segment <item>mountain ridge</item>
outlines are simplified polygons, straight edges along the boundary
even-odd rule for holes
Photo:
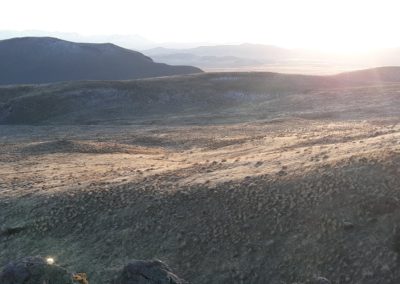
[[[188,66],[172,66],[162,63],[156,63],[149,57],[139,52],[123,48],[111,43],[94,44],[90,43],[77,43],[50,37],[22,37],[0,41],[0,59],[2,63],[0,67],[0,85],[13,84],[48,83],[62,81],[97,80],[123,80],[174,75],[179,75],[203,72],[199,68]]]

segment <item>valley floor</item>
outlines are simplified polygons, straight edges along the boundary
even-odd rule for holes
[[[398,283],[400,279],[399,264],[400,240],[400,126],[398,119],[328,122],[327,120],[289,119],[218,125],[179,126],[0,126],[0,264],[27,255],[53,256],[57,262],[73,271],[88,272],[90,283],[109,283],[115,272],[130,259],[145,259],[158,258],[168,263],[177,274],[193,283],[308,283],[320,275],[336,283]]]

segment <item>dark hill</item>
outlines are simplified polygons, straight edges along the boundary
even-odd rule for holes
[[[0,84],[11,84],[44,83],[62,81],[89,80],[122,80],[153,77],[198,73],[203,72],[196,67],[186,66],[171,66],[166,64],[156,63],[150,58],[138,52],[122,48],[118,46],[111,44],[74,43],[54,38],[42,37],[26,37],[4,40],[0,41]]]
[[[122,81],[90,81],[70,82],[42,85],[5,86],[0,88],[0,124],[126,124],[156,121],[184,123],[203,122],[219,122],[244,121],[254,119],[273,119],[284,116],[309,117],[325,115],[330,119],[347,117],[354,119],[362,119],[373,115],[379,117],[398,116],[399,98],[397,94],[400,84],[400,68],[387,67],[330,76],[312,76],[271,73],[206,73],[194,75]]]

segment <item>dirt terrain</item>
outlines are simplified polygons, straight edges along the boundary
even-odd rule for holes
[[[176,115],[170,113],[138,118],[130,123],[83,125],[69,122],[63,125],[61,112],[57,113],[55,123],[48,123],[49,116],[34,125],[16,124],[20,116],[8,117],[13,124],[0,124],[0,264],[27,255],[51,256],[70,271],[86,272],[91,283],[107,283],[128,260],[157,258],[167,263],[178,275],[192,283],[314,283],[318,277],[325,277],[333,283],[352,283],[367,284],[400,282],[400,113],[400,86],[396,82],[369,86],[320,86],[301,92],[287,91],[285,96],[271,96],[261,102],[231,106],[230,111],[216,109]],[[14,105],[23,114],[24,99],[8,101],[13,95],[9,88],[3,95],[3,105]]]

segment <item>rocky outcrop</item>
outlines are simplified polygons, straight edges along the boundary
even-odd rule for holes
[[[72,274],[65,269],[57,265],[47,263],[46,260],[41,257],[27,257],[10,263],[5,266],[0,274],[0,284],[40,284],[44,283],[55,284],[70,284],[74,283],[72,278]]]
[[[133,260],[126,265],[122,270],[113,283],[114,284],[178,284],[189,283],[175,275],[168,266],[164,263],[158,260],[144,261],[146,260]]]
[[[0,284],[72,284],[76,283],[85,284],[89,284],[86,273],[78,273],[74,274],[69,272],[65,269],[39,256],[27,257],[11,262],[4,267],[0,274]],[[112,284],[189,284],[186,281],[176,276],[166,264],[158,260],[132,260],[120,271],[114,280],[112,280]]]

